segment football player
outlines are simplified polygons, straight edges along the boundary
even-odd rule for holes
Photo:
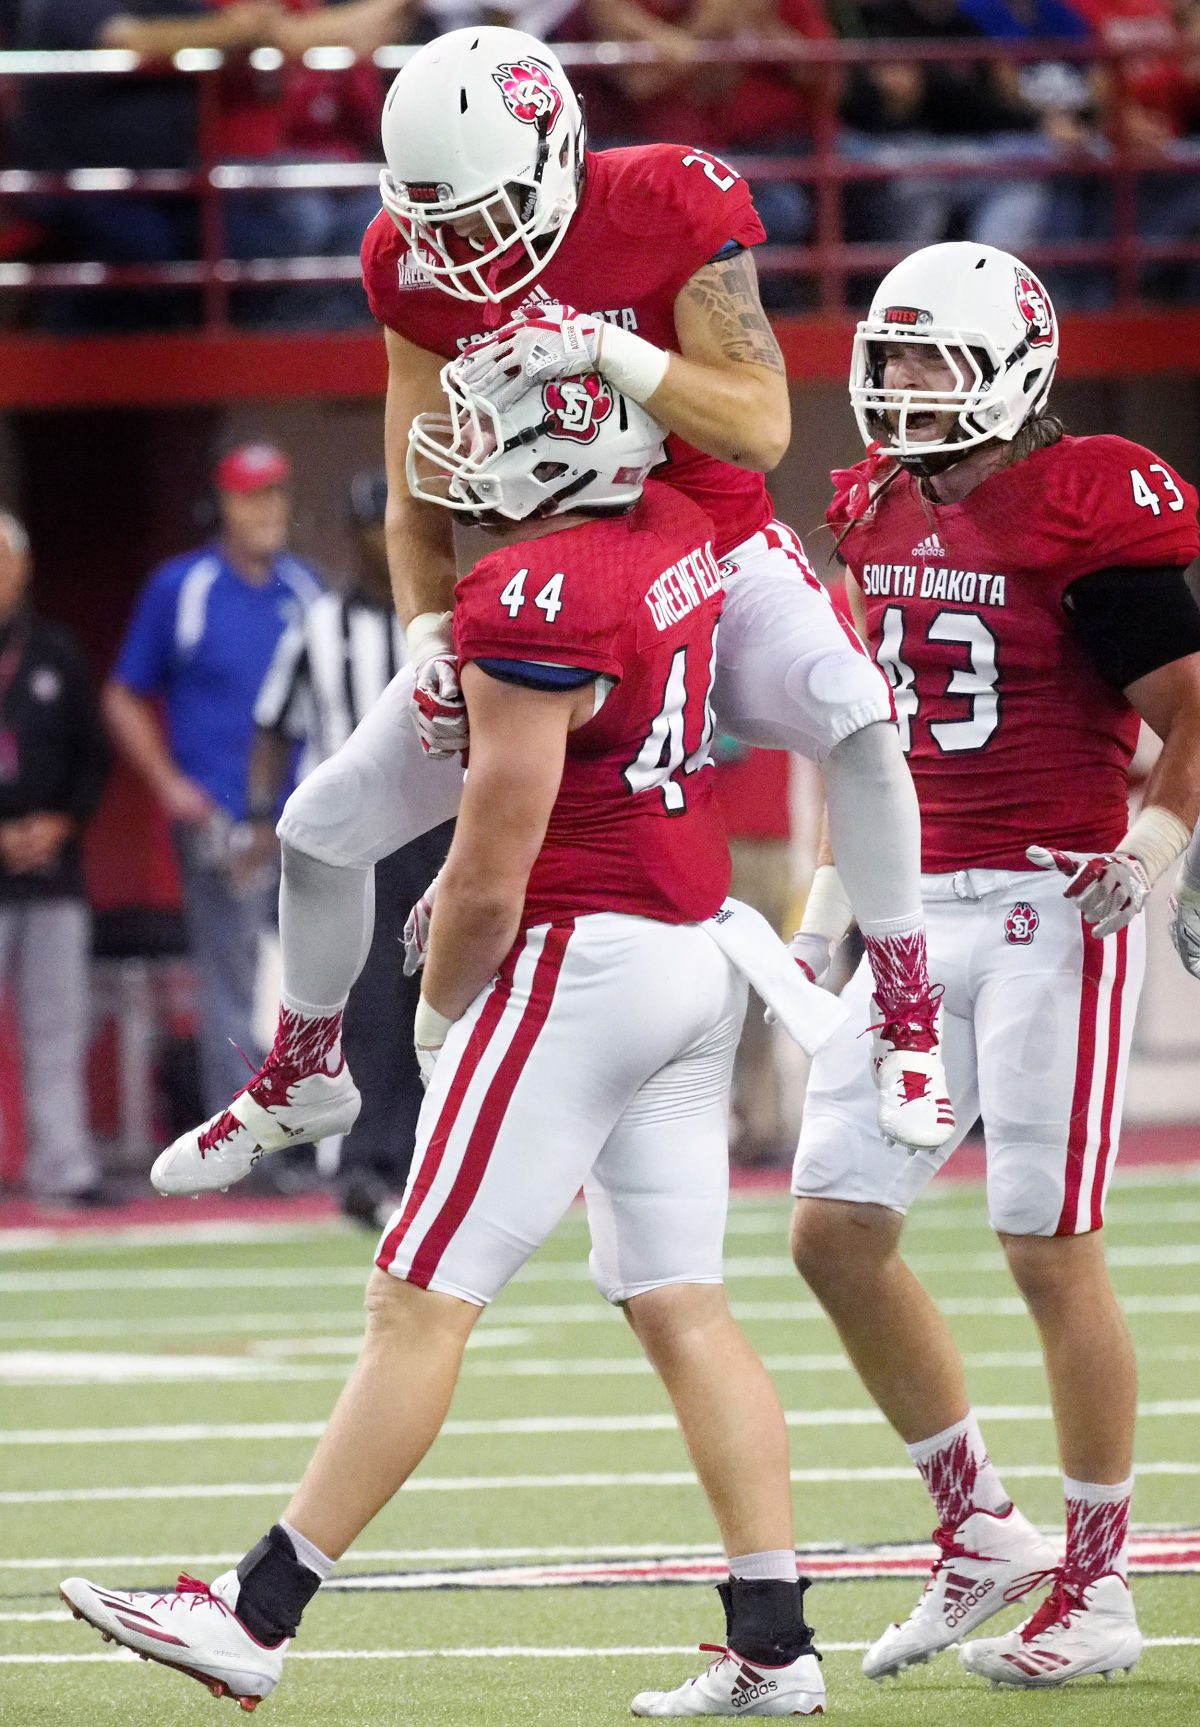
[[[1068,437],[1046,406],[1059,346],[1055,314],[1043,287],[1018,259],[983,245],[951,242],[917,251],[885,277],[855,338],[849,393],[869,457],[842,476],[830,513],[865,637],[891,683],[922,812],[924,891],[932,964],[944,982],[946,1068],[959,1129],[937,1153],[897,1154],[879,1135],[853,1037],[867,1023],[870,979],[860,974],[847,988],[857,1019],[815,1059],[793,1175],[795,1262],[829,1312],[862,1379],[905,1443],[937,1506],[939,1561],[914,1611],[869,1648],[863,1670],[878,1679],[930,1658],[1047,1581],[1051,1591],[1017,1631],[962,1643],[962,1665],[1001,1684],[1042,1687],[1134,1665],[1143,1645],[1126,1579],[1136,1377],[1131,1341],[1106,1273],[1102,1230],[1145,950],[1141,909],[1153,883],[1183,852],[1200,810],[1200,616],[1182,575],[1197,550],[1197,492],[1154,452],[1116,436]],[[1065,1479],[1067,1539],[1063,1559],[1012,1504],[970,1410],[961,1360],[941,1315],[898,1252],[905,1211],[980,1115],[986,1140],[988,1215],[1041,1337]],[[1163,741],[1137,819],[1127,817],[1128,769],[1142,718]]]
[[[661,455],[660,428],[595,374],[543,385],[501,415],[462,389],[448,367],[451,418],[423,414],[413,427],[413,493],[510,531],[457,585],[453,645],[471,725],[471,766],[432,921],[415,1037],[429,1081],[408,1188],[377,1249],[363,1352],[302,1483],[283,1516],[235,1568],[208,1586],[183,1577],[175,1593],[117,1591],[69,1578],[63,1598],[104,1634],[251,1707],[277,1684],[287,1643],[321,1580],[422,1459],[444,1420],[466,1342],[480,1313],[586,1190],[595,1283],[624,1313],[666,1385],[729,1554],[726,1643],[705,1674],[670,1692],[643,1692],[631,1705],[636,1716],[811,1714],[822,1710],[825,1690],[803,1611],[793,1540],[786,1427],[774,1387],[729,1313],[722,1285],[728,1091],[747,992],[710,923],[726,896],[730,862],[713,791],[711,681],[722,589],[707,515],[677,489],[642,481]],[[778,945],[789,987],[816,995]]]
[[[765,237],[742,177],[705,152],[667,144],[588,153],[579,103],[551,50],[521,31],[485,26],[454,31],[422,47],[395,79],[383,116],[383,209],[364,237],[363,272],[370,303],[385,329],[389,368],[385,423],[389,562],[413,661],[345,749],[306,779],[281,820],[283,984],[279,1036],[264,1068],[228,1110],[178,1142],[155,1179],[177,1192],[217,1183],[213,1149],[228,1182],[265,1149],[338,1130],[352,1119],[358,1096],[339,1056],[340,1011],[357,971],[373,863],[456,810],[467,731],[449,627],[455,557],[448,514],[410,494],[404,474],[409,426],[417,414],[438,408],[440,368],[486,335],[503,336],[474,353],[471,385],[501,406],[546,380],[596,372],[671,430],[666,482],[712,515],[727,597],[713,694],[722,728],[749,743],[799,751],[822,764],[835,853],[874,968],[880,1025],[879,1113],[883,1132],[913,1148],[938,1146],[950,1129],[919,891],[919,818],[885,679],[835,614],[794,533],[775,519],[763,476],[783,455],[791,430],[784,364],[759,300],[750,249]],[[555,321],[538,313],[559,300],[594,312]],[[428,760],[406,717],[415,674],[416,711]]]

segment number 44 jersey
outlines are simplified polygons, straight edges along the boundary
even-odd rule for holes
[[[1108,850],[1127,830],[1127,774],[1140,719],[1120,688],[1105,680],[1072,621],[1071,585],[1093,571],[1126,569],[1129,613],[1140,604],[1138,569],[1187,565],[1197,552],[1197,492],[1149,450],[1116,436],[1066,437],[990,475],[960,503],[939,504],[922,495],[913,476],[901,472],[842,541],[841,553],[864,592],[870,646],[893,688],[899,722],[922,811],[923,869],[934,874],[970,867],[1028,869],[1025,847],[1034,840],[1080,851]]]
[[[593,673],[594,717],[569,735],[563,776],[546,835],[527,887],[523,926],[595,912],[619,912],[671,923],[702,921],[717,910],[728,890],[730,869],[725,835],[713,792],[711,684],[723,579],[712,549],[712,525],[703,511],[672,488],[650,481],[635,509],[620,518],[596,520],[486,554],[455,587],[454,635],[460,661],[481,662],[497,675],[522,678],[522,668],[571,667]]]

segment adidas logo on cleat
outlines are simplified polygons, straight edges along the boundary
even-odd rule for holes
[[[762,1698],[778,1691],[777,1681],[767,1679],[743,1663],[738,1680],[735,1684],[730,1697],[731,1706],[735,1709],[743,1709]]]
[[[996,1586],[993,1578],[984,1578],[972,1588],[971,1580],[954,1576],[946,1583],[946,1605],[944,1617],[947,1628],[957,1626]]]

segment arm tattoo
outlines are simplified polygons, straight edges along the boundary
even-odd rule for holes
[[[786,376],[785,363],[759,298],[755,265],[749,252],[742,252],[729,259],[715,261],[701,268],[685,285],[682,294],[705,315],[723,357],[737,362],[762,366],[781,376]]]

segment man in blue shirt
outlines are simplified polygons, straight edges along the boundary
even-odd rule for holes
[[[141,594],[103,698],[105,714],[119,748],[148,784],[173,823],[185,914],[199,990],[202,1083],[209,1106],[220,1109],[248,1077],[238,1047],[255,1061],[259,1053],[251,1023],[259,937],[272,921],[274,878],[239,868],[247,819],[246,788],[256,697],[283,630],[321,591],[317,575],[285,550],[290,511],[290,463],[279,449],[262,443],[241,445],[222,458],[213,475],[221,523],[218,540],[167,562],[152,574]]]

